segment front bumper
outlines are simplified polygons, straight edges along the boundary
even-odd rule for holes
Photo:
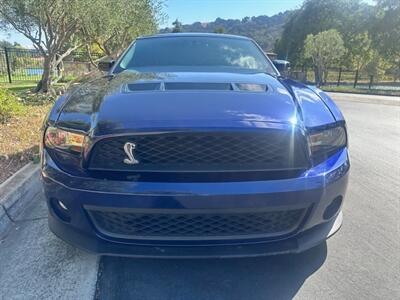
[[[347,148],[331,157],[323,163],[309,170],[297,178],[280,180],[213,183],[171,183],[110,181],[72,176],[60,170],[45,151],[42,169],[42,177],[49,210],[49,225],[51,230],[62,239],[76,246],[98,254],[143,257],[226,257],[249,256],[300,252],[312,247],[325,240],[339,229],[342,221],[341,205],[347,187],[349,166]],[[146,240],[118,238],[106,235],[97,228],[89,217],[87,207],[102,209],[158,210],[190,211],[213,210],[218,211],[235,209],[255,211],[264,210],[289,210],[302,207],[306,212],[296,229],[284,236],[232,237],[221,239],[187,240],[173,239],[150,239]],[[53,204],[61,201],[68,209],[68,216],[64,216]]]

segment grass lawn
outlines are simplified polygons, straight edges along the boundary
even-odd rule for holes
[[[0,83],[0,88],[6,88],[15,93],[22,92],[32,89],[36,86],[36,82],[28,81],[20,81],[22,82],[11,83],[13,84],[5,83]]]
[[[24,101],[24,107],[23,112],[10,118],[6,123],[0,125],[0,183],[2,182],[30,161],[38,161],[38,157],[40,136],[40,129],[44,118],[52,105],[52,101],[44,101],[36,102]],[[0,88],[8,88],[20,98],[25,100],[27,92],[33,88],[36,83],[32,83],[4,84],[0,85]]]

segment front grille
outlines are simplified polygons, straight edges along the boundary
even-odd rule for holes
[[[303,139],[300,135],[280,130],[268,130],[264,132],[231,132],[217,133],[179,132],[156,134],[144,134],[106,138],[98,141],[93,147],[89,163],[89,169],[94,170],[123,171],[225,171],[238,170],[242,171],[251,170],[282,170],[303,169],[307,168],[307,158]],[[127,164],[123,161],[128,157],[124,150],[124,146],[126,142],[135,143],[135,148],[133,152],[137,164]]]
[[[185,212],[174,210],[166,212],[149,212],[152,210],[138,212],[134,210],[122,209],[115,211],[111,209],[101,210],[96,210],[96,208],[90,208],[88,212],[97,230],[107,236],[122,238],[137,239],[206,239],[225,238],[243,236],[243,237],[266,236],[277,236],[287,234],[297,229],[305,213],[305,209],[299,209],[276,211],[242,211],[238,209],[234,212],[215,212],[189,211]]]

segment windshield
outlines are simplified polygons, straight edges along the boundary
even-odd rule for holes
[[[217,37],[182,36],[178,37],[167,37],[140,39],[136,41],[126,53],[113,72],[120,72],[127,69],[141,71],[175,71],[179,70],[188,71],[207,71],[222,72],[226,71],[231,72],[264,72],[276,74],[275,70],[262,52],[253,41],[245,39],[224,37]]]

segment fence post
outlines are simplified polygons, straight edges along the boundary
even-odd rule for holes
[[[4,50],[6,63],[7,69],[8,78],[10,85],[12,82],[11,71],[9,59],[8,52],[7,48],[5,46]]]
[[[373,77],[375,76],[371,75],[370,76],[369,87],[369,91],[371,89],[373,81]]]
[[[304,71],[303,69],[304,77],[304,82],[307,82],[308,78],[307,77],[307,68],[308,67],[304,66]]]
[[[340,84],[342,71],[342,67],[340,67],[339,72],[337,84],[338,87]]]
[[[355,78],[353,88],[356,88],[358,79],[358,73],[359,73],[357,69],[356,71]]]

